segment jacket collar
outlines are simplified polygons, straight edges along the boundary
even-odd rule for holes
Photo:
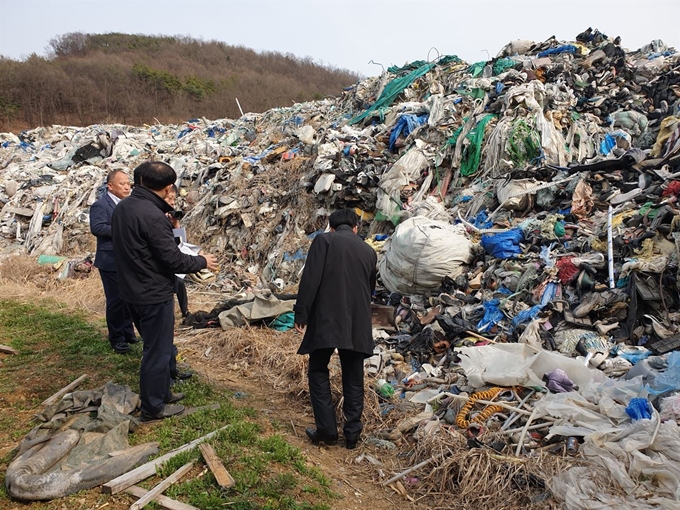
[[[352,233],[353,233],[352,229],[353,228],[348,225],[342,224],[343,225],[339,225],[336,229],[335,228],[336,232],[346,231]]]
[[[135,186],[132,191],[130,197],[134,197],[150,201],[154,203],[164,214],[173,210],[171,206],[155,193],[148,189],[141,186]]]

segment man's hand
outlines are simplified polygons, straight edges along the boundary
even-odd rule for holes
[[[205,255],[200,255],[205,258],[206,262],[207,263],[206,268],[211,271],[216,271],[220,268],[219,267],[217,263],[217,259],[214,255],[210,254],[203,254]]]
[[[295,323],[294,326],[295,330],[300,333],[303,335],[306,327],[306,325],[302,325]]]

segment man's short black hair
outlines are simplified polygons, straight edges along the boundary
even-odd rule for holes
[[[113,170],[107,174],[106,180],[106,184],[109,184],[113,182],[113,180],[118,173],[122,173],[125,174],[124,170],[119,169],[115,169]]]
[[[347,225],[352,228],[358,225],[359,221],[359,217],[353,209],[342,209],[334,212],[330,215],[329,220],[330,227],[333,229],[337,229],[340,225]]]
[[[165,163],[156,161],[151,161],[140,164],[134,171],[134,185],[147,188],[153,191],[159,191],[176,181],[176,173],[172,167]]]

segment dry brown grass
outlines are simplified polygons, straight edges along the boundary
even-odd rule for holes
[[[547,482],[556,474],[582,462],[573,458],[547,454],[518,458],[511,454],[499,453],[489,448],[469,448],[463,435],[453,429],[442,429],[439,434],[421,439],[414,448],[409,464],[414,465],[429,459],[434,459],[426,466],[410,474],[412,479],[401,480],[403,485],[408,485],[408,481],[417,484],[416,492],[418,499],[425,499],[435,508],[481,508],[508,509],[537,509],[555,508],[556,501],[550,499],[547,487],[540,486],[543,482]],[[549,498],[542,501],[541,495]]]
[[[36,258],[23,255],[7,257],[0,262],[0,285],[3,299],[15,299],[31,302],[37,302],[47,300],[58,302],[65,308],[72,311],[86,311],[97,316],[103,316],[105,308],[105,302],[101,282],[95,268],[85,277],[74,279],[58,280],[58,270],[50,265],[39,265]]]

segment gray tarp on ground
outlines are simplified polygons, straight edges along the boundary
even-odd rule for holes
[[[244,326],[251,322],[268,319],[273,319],[288,312],[292,312],[296,300],[280,300],[272,295],[268,297],[257,294],[252,302],[238,305],[228,310],[223,311],[218,316],[222,329],[228,329],[239,326]]]
[[[127,438],[130,427],[136,427],[136,421],[128,414],[137,408],[139,397],[126,386],[117,385],[110,382],[98,390],[75,392],[67,395],[58,403],[37,416],[43,423],[32,430],[20,443],[19,454],[8,467],[5,478],[8,494],[13,498],[29,501],[54,499],[102,484],[127,472],[158,452],[157,444],[151,442],[130,448]],[[92,410],[98,411],[96,417],[89,416]]]

